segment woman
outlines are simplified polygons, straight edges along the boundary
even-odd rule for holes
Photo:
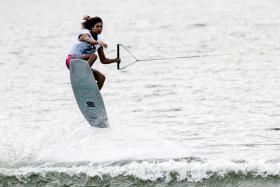
[[[72,47],[69,52],[66,61],[66,65],[69,70],[71,58],[72,59],[80,59],[87,60],[91,67],[96,60],[97,58],[96,52],[98,52],[99,60],[100,58],[101,63],[106,64],[116,63],[120,63],[120,59],[115,58],[113,59],[106,58],[105,54],[104,53],[103,48],[107,48],[107,44],[105,43],[101,40],[99,35],[101,34],[103,26],[103,22],[101,18],[97,17],[93,17],[85,16],[84,19],[85,20],[82,24],[82,30],[78,36],[77,40]],[[94,68],[93,73],[93,74],[97,83],[100,91],[105,81],[105,76],[100,72],[95,69]]]

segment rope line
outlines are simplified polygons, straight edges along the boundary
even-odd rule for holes
[[[118,44],[117,50],[118,48],[118,55],[119,53],[119,46],[120,46],[128,52],[128,53],[136,60],[132,62],[127,65],[120,68],[119,66],[118,69],[121,70],[125,69],[130,66],[138,62],[151,61],[169,60],[172,59],[183,59],[196,58],[207,57],[214,56],[218,56],[233,55],[231,54],[215,54],[203,55],[199,55],[183,56],[171,57],[155,58],[139,59],[133,54],[129,50],[127,47],[121,44]]]

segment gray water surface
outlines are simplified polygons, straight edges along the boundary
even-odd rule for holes
[[[113,176],[125,173],[144,179],[156,180],[162,171],[178,171],[182,179],[189,177],[184,171],[194,172],[191,179],[200,180],[204,177],[207,170],[218,171],[254,171],[261,174],[279,175],[280,158],[279,151],[280,92],[279,87],[280,74],[279,59],[280,39],[278,35],[280,24],[279,2],[274,0],[260,1],[241,0],[189,1],[154,0],[130,1],[97,0],[92,2],[68,0],[69,1],[1,0],[0,5],[1,45],[0,62],[0,173],[13,175],[44,170],[41,165],[51,165],[47,171],[84,172],[89,175],[108,173]],[[75,101],[70,84],[69,73],[64,63],[67,52],[75,40],[79,31],[82,18],[85,14],[102,17],[104,24],[103,37],[110,47],[104,51],[109,58],[116,58],[116,43],[123,43],[140,59],[212,54],[230,54],[226,55],[201,58],[143,62],[139,62],[122,71],[116,71],[116,64],[104,65],[97,61],[93,67],[104,73],[107,78],[102,93],[108,115],[110,125],[110,129],[99,129],[91,127],[82,116]],[[124,160],[191,158],[204,160],[190,165],[182,163],[149,164],[120,166],[113,169],[104,168],[97,171],[95,167],[88,166],[69,169],[68,164],[57,167],[51,164],[88,162],[93,163]],[[132,60],[126,52],[122,49],[123,66]]]

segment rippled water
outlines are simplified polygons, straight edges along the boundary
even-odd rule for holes
[[[57,186],[61,185],[122,186],[262,186],[279,186],[280,172],[279,168],[280,162],[279,148],[280,92],[278,88],[280,78],[279,59],[280,39],[278,33],[280,26],[279,2],[274,0],[260,1],[238,0],[194,1],[172,0],[114,1],[69,1],[2,0],[0,3],[1,45],[0,62],[0,186],[29,185]],[[83,117],[78,108],[70,85],[69,74],[64,63],[67,52],[79,31],[81,19],[85,14],[102,16],[104,23],[103,38],[110,46],[105,52],[108,57],[116,57],[116,44],[121,43],[128,47],[131,52],[141,59],[210,54],[229,54],[225,55],[200,58],[144,62],[139,62],[121,71],[116,71],[116,65],[102,65],[98,60],[93,66],[104,73],[107,78],[102,93],[108,114],[110,125],[110,129],[99,129],[91,127]],[[123,65],[130,63],[129,55],[122,49]]]

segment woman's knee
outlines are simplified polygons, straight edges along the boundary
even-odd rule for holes
[[[96,60],[97,59],[97,55],[95,54],[85,54],[81,56],[81,59],[86,60]]]
[[[90,57],[93,58],[97,58],[97,55],[95,54],[90,54]]]
[[[89,57],[88,62],[91,67],[96,60],[97,58],[97,55],[95,54],[90,54]]]

